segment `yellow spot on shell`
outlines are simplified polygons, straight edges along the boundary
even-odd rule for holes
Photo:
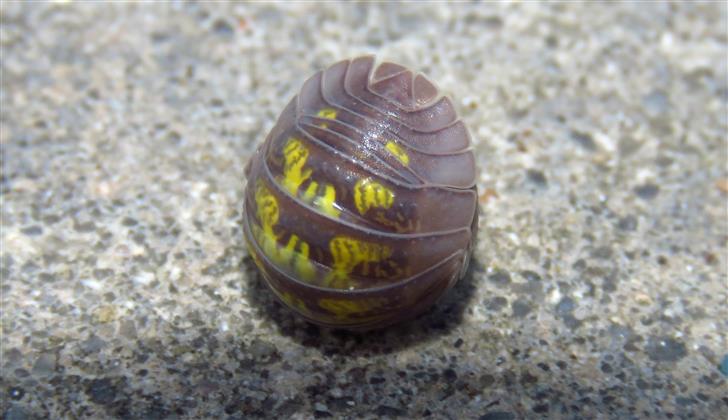
[[[309,185],[302,196],[302,199],[307,202],[314,202],[312,201],[316,198],[316,194],[318,187],[318,183],[314,181],[309,184]]]
[[[336,119],[337,115],[337,111],[335,109],[331,108],[323,108],[317,112],[317,117],[327,119],[332,119],[330,120]],[[324,122],[323,122],[319,124],[319,127],[324,128],[328,128],[328,124]]]
[[[283,178],[281,183],[290,194],[295,197],[299,196],[298,192],[302,184],[308,180],[311,176],[312,170],[304,168],[309,155],[309,152],[300,139],[291,137],[286,144],[283,150],[284,159]],[[306,202],[311,204],[319,209],[324,213],[335,218],[340,215],[340,210],[335,206],[336,202],[336,192],[334,187],[330,184],[320,184],[314,181],[311,181],[305,191],[301,194],[301,198]]]
[[[304,314],[309,314],[310,312],[305,302],[301,299],[287,292],[282,292],[279,296],[282,300],[292,308],[293,308]]]
[[[323,212],[328,215],[334,217],[339,217],[340,211],[334,206],[335,204],[336,195],[334,187],[328,183],[324,187],[324,194],[315,198],[313,204]]]
[[[321,118],[331,119],[335,119],[337,116],[337,112],[335,109],[329,108],[322,108],[322,109],[318,111],[317,116]]]
[[[258,183],[255,195],[257,210],[257,216],[262,226],[258,227],[253,224],[253,233],[263,252],[275,265],[282,268],[287,267],[303,279],[310,280],[315,276],[315,269],[309,257],[309,245],[294,234],[290,235],[287,245],[282,246],[278,243],[279,235],[275,233],[274,228],[278,221],[279,215],[279,203],[270,190],[261,183]],[[261,267],[260,261],[255,262]]]
[[[405,150],[396,143],[392,141],[386,142],[385,148],[394,156],[404,165],[407,166],[409,163],[409,157]]]
[[[288,265],[301,277],[306,280],[312,279],[315,274],[315,269],[309,258],[309,245],[303,241],[296,235],[292,233],[286,246],[280,249],[278,256],[279,262]]]
[[[360,314],[371,311],[382,306],[385,302],[381,299],[371,299],[357,300],[345,299],[323,298],[318,301],[320,307],[332,313],[336,319],[348,319]],[[363,319],[376,319],[378,316],[370,316]]]
[[[365,276],[370,274],[369,263],[377,263],[383,261],[391,256],[392,252],[391,248],[380,244],[361,241],[350,237],[336,236],[329,243],[330,252],[333,259],[332,270],[325,280],[325,284],[329,287],[340,288],[346,288],[349,284],[349,276],[357,266],[363,265],[360,269],[361,273]]]
[[[283,185],[291,194],[295,196],[300,186],[311,176],[311,169],[303,169],[309,154],[308,150],[298,138],[291,137],[286,144],[283,150],[284,159],[285,161],[283,170],[284,172]]]
[[[379,208],[388,209],[393,205],[395,196],[393,192],[380,183],[374,181],[370,178],[360,179],[355,185],[354,190],[354,199],[357,209],[362,216],[371,208]]]
[[[257,217],[262,225],[262,231],[257,238],[264,254],[273,260],[273,256],[277,255],[277,236],[272,228],[277,224],[279,216],[279,207],[276,199],[262,183],[258,183],[255,194],[256,208]]]

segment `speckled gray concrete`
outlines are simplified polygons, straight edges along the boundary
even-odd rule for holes
[[[728,386],[717,366],[727,350],[727,131],[726,4],[619,3],[608,7],[584,4],[349,6],[332,4],[242,5],[218,8],[211,4],[137,5],[20,4],[4,2],[1,10],[2,75],[0,133],[2,141],[2,411],[6,419],[78,417],[162,418],[167,417],[409,417],[506,419],[543,417],[664,418],[718,418],[728,413]],[[303,323],[274,302],[246,252],[240,227],[244,163],[306,77],[331,62],[369,52],[422,70],[454,97],[474,136],[482,196],[480,238],[470,274],[431,312],[412,323],[369,334],[331,332]]]

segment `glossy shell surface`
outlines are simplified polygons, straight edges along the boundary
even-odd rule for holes
[[[377,65],[373,57],[362,57],[339,62],[309,78],[283,111],[277,122],[246,168],[247,186],[245,195],[244,228],[249,250],[269,287],[284,304],[312,322],[329,326],[354,329],[381,327],[417,315],[429,307],[465,273],[477,225],[476,171],[468,130],[459,119],[450,99],[425,77],[402,66],[386,62]]]

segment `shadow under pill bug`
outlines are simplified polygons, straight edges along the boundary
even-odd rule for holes
[[[374,58],[367,56],[339,62],[309,78],[281,114],[278,121],[246,167],[247,184],[244,207],[244,230],[250,253],[274,294],[287,306],[311,322],[326,326],[354,329],[377,328],[416,316],[429,307],[466,272],[477,225],[476,171],[468,130],[458,117],[450,99],[422,75],[397,64],[386,62],[376,65]]]

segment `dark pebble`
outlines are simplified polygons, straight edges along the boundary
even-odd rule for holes
[[[611,373],[614,371],[609,363],[602,363],[601,366],[601,371],[607,374]]]
[[[638,221],[636,217],[632,215],[627,215],[619,220],[617,227],[621,230],[630,232],[636,230],[638,225]]]
[[[213,31],[218,35],[225,37],[229,37],[233,35],[234,29],[227,21],[222,19],[215,20],[213,27]]]
[[[543,187],[547,186],[547,180],[543,172],[538,170],[530,169],[527,172],[528,180],[539,187]]]
[[[495,311],[499,311],[505,307],[508,303],[507,299],[501,296],[496,296],[486,302],[486,307],[490,310]]]
[[[483,374],[479,379],[479,384],[481,388],[486,388],[491,386],[495,381],[495,377],[489,374]]]
[[[687,406],[695,404],[697,402],[695,399],[678,396],[675,399],[676,404],[682,406]]]
[[[598,248],[597,248],[592,252],[592,256],[595,258],[602,259],[609,259],[613,256],[613,252],[610,246],[603,246]]]
[[[540,281],[542,280],[541,276],[537,273],[533,271],[527,270],[521,272],[521,274],[526,280],[531,281]]]
[[[582,271],[586,269],[587,267],[586,261],[584,259],[580,259],[573,263],[571,267],[578,271]]]
[[[91,221],[87,222],[81,223],[75,221],[74,225],[74,229],[78,232],[83,233],[93,232],[96,228],[95,224]]]
[[[591,134],[583,132],[575,131],[571,131],[570,135],[572,139],[576,142],[582,147],[587,150],[592,151],[596,150],[596,144],[592,138]]]
[[[93,272],[94,278],[98,279],[96,280],[101,280],[110,277],[114,274],[114,270],[112,269],[94,269]]]
[[[538,377],[526,371],[522,375],[520,380],[522,385],[529,385],[534,384],[538,382]]]
[[[17,365],[22,363],[24,359],[23,353],[16,348],[11,348],[5,352],[3,362],[8,364],[12,366]]]
[[[719,261],[718,260],[717,256],[713,253],[711,252],[706,252],[702,255],[704,255],[704,259],[707,264],[712,265]]]
[[[56,368],[56,358],[54,354],[50,353],[44,353],[39,356],[36,360],[32,369],[32,374],[36,376],[47,376],[53,374]]]
[[[549,404],[539,404],[533,407],[533,411],[540,414],[547,413],[549,409]]]
[[[669,337],[657,337],[653,336],[648,339],[645,349],[649,358],[654,361],[659,362],[675,362],[681,359],[687,355],[687,350],[685,344]]]
[[[509,273],[505,271],[501,270],[499,270],[489,276],[489,280],[490,280],[499,285],[506,285],[510,283],[511,282],[511,278]]]
[[[40,226],[34,225],[35,226],[31,226],[20,229],[22,233],[28,236],[37,236],[42,234],[43,230]]]
[[[136,327],[133,320],[125,320],[120,323],[118,331],[118,334],[129,339],[136,339],[137,335]]]
[[[569,297],[564,297],[559,302],[556,307],[556,311],[557,315],[561,316],[565,316],[573,312],[576,307],[575,301]]]
[[[605,293],[615,292],[617,289],[618,278],[615,276],[609,276],[602,279],[602,288]]]
[[[134,219],[129,217],[124,217],[121,222],[123,226],[129,227],[134,226],[138,224],[137,220]]]
[[[380,405],[375,409],[375,414],[379,416],[401,416],[405,415],[405,411],[401,409],[395,407],[384,405]]]
[[[144,414],[143,418],[148,419],[161,419],[169,417],[169,412],[160,402],[156,401],[144,410]]]
[[[355,402],[351,396],[343,396],[345,397],[335,398],[332,397],[327,399],[327,406],[332,408],[334,412],[347,410],[353,406]]]
[[[111,379],[107,378],[93,379],[88,385],[86,389],[86,393],[95,404],[105,405],[111,404],[115,400],[117,391],[115,387],[112,383]]]
[[[81,343],[81,350],[87,354],[91,353],[95,353],[106,347],[107,343],[102,339],[97,336],[92,334],[88,339]]]
[[[168,134],[166,138],[168,142],[172,143],[173,144],[179,144],[181,141],[181,136],[177,131],[171,130]]]
[[[385,378],[377,376],[375,377],[371,377],[369,381],[370,384],[374,385],[378,384],[383,383],[386,381]]]
[[[511,413],[503,411],[495,411],[493,412],[487,413],[479,417],[479,420],[511,420],[515,419],[515,415]]]
[[[650,200],[654,198],[658,195],[659,191],[659,186],[652,184],[645,184],[635,188],[634,190],[637,196],[641,198],[646,200]]]
[[[157,43],[161,43],[167,41],[169,38],[169,34],[162,32],[156,32],[156,31],[151,34],[151,38],[152,42]],[[98,99],[98,91],[94,90],[93,90],[89,92],[89,96],[95,98],[93,99]]]
[[[528,301],[523,299],[515,300],[511,305],[512,311],[513,316],[519,318],[523,317],[530,313],[532,309],[531,305]]]

